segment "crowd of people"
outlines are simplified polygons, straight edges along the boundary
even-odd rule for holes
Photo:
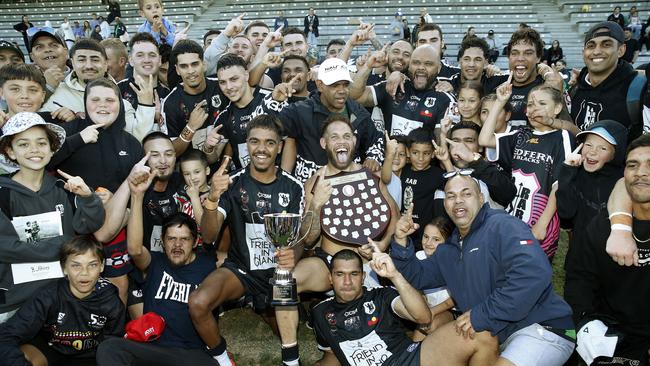
[[[644,311],[649,294],[650,223],[650,116],[649,64],[635,70],[624,57],[629,34],[616,20],[595,24],[584,36],[582,70],[565,70],[559,41],[545,51],[539,32],[523,24],[513,31],[505,48],[509,69],[504,73],[491,63],[500,46],[492,33],[482,40],[469,30],[458,51],[458,67],[442,62],[445,49],[444,30],[425,12],[410,41],[396,14],[394,39],[383,45],[371,24],[361,23],[348,39],[330,40],[321,64],[311,53],[318,41],[318,19],[312,7],[301,29],[289,26],[281,13],[274,24],[234,17],[224,29],[206,31],[201,46],[167,20],[161,0],[138,0],[143,25],[127,41],[63,35],[50,27],[35,27],[24,17],[26,44],[32,64],[13,43],[0,40],[0,239],[0,363],[11,365],[178,365],[183,363],[235,365],[217,315],[225,309],[249,305],[280,338],[282,365],[300,365],[298,326],[306,308],[322,355],[319,365],[650,365],[650,320]],[[295,215],[303,220],[293,247],[275,247],[264,215]],[[563,229],[569,232],[564,297],[554,293],[551,267]],[[277,269],[292,271],[293,285],[279,286]],[[351,61],[355,48],[368,47],[368,52]]]

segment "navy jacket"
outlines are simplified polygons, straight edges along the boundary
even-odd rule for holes
[[[393,241],[391,248],[391,255],[397,268],[416,289],[425,289],[446,286],[458,309],[464,312],[471,310],[471,323],[476,332],[489,330],[492,335],[498,336],[500,343],[513,333],[534,323],[559,329],[573,329],[571,309],[567,303],[554,293],[551,281],[552,269],[546,256],[531,231],[525,223],[501,210],[490,209],[486,203],[477,214],[467,236],[461,240],[457,228],[447,240],[439,246],[432,256],[424,260],[419,260],[415,257],[414,248],[410,241],[405,248]]]

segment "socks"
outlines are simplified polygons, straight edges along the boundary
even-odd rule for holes
[[[282,345],[282,350],[281,350],[283,365],[286,366],[299,366],[299,348],[297,343],[298,342],[286,345]]]
[[[222,337],[221,342],[215,347],[206,351],[211,356],[217,361],[220,366],[233,366],[233,365],[227,352],[227,346],[225,338]]]

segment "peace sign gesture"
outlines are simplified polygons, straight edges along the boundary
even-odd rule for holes
[[[129,83],[130,88],[135,92],[138,98],[138,103],[150,105],[154,105],[154,84],[153,75],[149,75],[149,79],[145,81],[145,79],[139,75],[134,74],[135,82],[136,80],[137,88],[133,83]]]
[[[445,161],[449,159],[449,153],[447,147],[446,141],[445,140],[441,141],[440,145],[439,146],[433,138],[431,141],[434,148],[434,154],[436,158],[440,161]]]
[[[580,152],[584,144],[582,142],[577,148],[567,155],[567,157],[564,162],[564,164],[569,165],[567,166],[577,167],[581,166],[584,159]]]
[[[77,176],[72,176],[66,173],[61,170],[57,170],[58,174],[66,180],[66,182],[64,185],[64,189],[72,193],[81,197],[90,197],[94,192],[89,188],[81,177]]]
[[[273,100],[280,102],[283,102],[290,98],[296,91],[293,87],[294,83],[301,82],[302,80],[302,74],[296,74],[291,80],[285,83],[278,84],[274,89],[272,95]]]
[[[240,33],[244,30],[244,26],[243,19],[246,15],[246,13],[242,13],[242,14],[230,20],[223,32],[225,36],[230,37],[232,37]]]
[[[181,30],[176,32],[173,44],[174,47],[180,40],[184,40],[188,38],[188,34],[187,34],[191,25],[192,24],[188,24],[186,27]]]

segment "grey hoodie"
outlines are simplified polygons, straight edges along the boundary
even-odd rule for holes
[[[76,234],[91,234],[96,231],[104,224],[105,212],[101,201],[95,194],[86,198],[72,195],[64,190],[62,182],[45,173],[41,190],[35,192],[14,181],[7,175],[0,177],[0,290],[0,313],[15,310],[37,290],[52,280],[39,280],[15,284],[12,264],[32,263],[31,272],[39,271],[38,263],[58,261],[60,248],[64,242]],[[20,221],[38,221],[39,228],[34,241],[21,240],[11,220]],[[30,216],[50,212],[59,212],[63,235],[48,235],[48,231],[52,232],[52,225],[48,225],[43,221],[25,219]],[[39,239],[39,237],[50,237]]]

